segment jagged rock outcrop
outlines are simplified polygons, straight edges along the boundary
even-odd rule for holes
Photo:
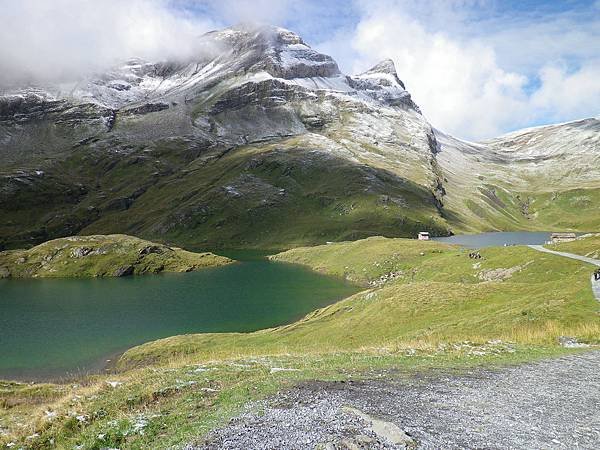
[[[409,93],[407,92],[404,84],[400,79],[397,74],[394,62],[390,59],[386,59],[365,72],[356,76],[349,78],[351,86],[360,91],[366,92],[370,96],[385,104],[395,106],[403,106],[414,110],[420,112],[418,106],[413,102]]]

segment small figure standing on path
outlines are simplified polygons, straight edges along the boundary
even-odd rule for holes
[[[599,281],[600,279],[600,268],[598,269],[593,273],[594,281]]]

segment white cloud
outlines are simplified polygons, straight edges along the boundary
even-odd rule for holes
[[[205,32],[239,22],[254,21],[273,23],[283,22],[294,10],[301,11],[303,2],[298,0],[152,0],[0,0],[0,85],[26,80],[39,81],[73,78],[94,71],[101,71],[112,65],[132,57],[138,57],[152,60],[189,58],[201,51],[197,46],[197,38]]]
[[[527,80],[519,74],[505,71],[498,67],[494,50],[478,42],[458,42],[440,32],[430,33],[417,21],[398,12],[381,14],[377,13],[363,20],[356,29],[353,45],[363,57],[357,63],[357,71],[379,60],[390,56],[395,62],[399,75],[405,82],[414,99],[422,108],[425,114],[435,126],[453,133],[474,138],[497,134],[514,120],[514,111],[523,108],[523,87]]]
[[[149,59],[184,58],[197,54],[196,37],[207,31],[240,21],[261,21],[307,29],[306,42],[330,37],[315,47],[335,57],[345,71],[359,72],[387,57],[394,58],[400,77],[433,125],[461,137],[472,139],[488,138],[514,129],[544,122],[572,120],[600,114],[600,19],[598,1],[583,8],[558,8],[549,3],[536,8],[506,9],[503,3],[491,0],[364,0],[323,2],[318,0],[77,0],[0,0],[0,82],[28,78],[57,79],[103,69],[116,62],[135,56]]]
[[[184,58],[194,53],[195,38],[212,28],[214,24],[209,20],[188,15],[173,9],[166,0],[51,0],[0,0],[2,23],[0,27],[0,82],[26,78],[35,79],[52,79],[75,75],[92,70],[99,70],[116,62],[135,56],[152,59],[169,58]]]
[[[423,3],[398,0],[362,0],[362,17],[351,36],[350,41],[355,53],[349,57],[355,73],[389,56],[394,60],[400,77],[434,126],[466,139],[482,139],[541,122],[564,121],[597,115],[600,111],[600,58],[600,51],[595,53],[599,40],[593,40],[599,29],[571,13],[528,23],[524,18],[514,19],[503,17],[481,21],[473,16],[469,1],[434,2],[433,7]],[[334,50],[340,47],[339,38],[320,47]]]
[[[586,65],[578,70],[570,73],[565,65],[549,65],[542,68],[540,72],[541,86],[531,97],[531,106],[536,109],[538,113],[542,113],[556,121],[563,121],[565,116],[570,119],[581,118],[591,115],[597,115],[600,111],[600,60]]]
[[[527,72],[535,72],[545,65],[566,59],[580,61],[592,60],[600,57],[600,14],[591,14],[583,12],[565,12],[559,14],[547,16],[534,16],[520,15],[516,17],[504,17],[483,23],[475,27],[476,37],[483,40],[489,45],[493,46],[499,56],[499,63],[505,68]]]

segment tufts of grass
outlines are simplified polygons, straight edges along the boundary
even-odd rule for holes
[[[49,396],[41,390],[30,404],[6,408],[0,405],[0,445],[13,444],[18,447],[37,449],[78,447],[84,449],[118,448],[129,449],[160,448],[179,448],[189,442],[201,442],[203,435],[242,411],[249,402],[264,398],[301,381],[314,380],[339,381],[385,375],[410,376],[423,371],[452,370],[505,365],[565,354],[567,350],[547,347],[529,347],[496,343],[481,345],[465,342],[446,346],[414,348],[374,348],[353,352],[338,352],[321,355],[309,355],[300,358],[289,355],[262,357],[248,357],[204,362],[180,359],[161,366],[136,369],[118,374],[91,377],[72,384],[43,386],[54,394]],[[4,395],[17,397],[28,385],[12,383]]]

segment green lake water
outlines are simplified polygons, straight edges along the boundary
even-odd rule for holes
[[[181,334],[204,332],[248,332],[291,322],[316,309],[355,293],[357,288],[340,280],[320,275],[298,266],[272,262],[245,256],[247,260],[233,265],[184,274],[168,274],[109,279],[58,279],[0,280],[0,378],[35,379],[64,376],[100,370],[115,354],[135,345],[155,339]]]

